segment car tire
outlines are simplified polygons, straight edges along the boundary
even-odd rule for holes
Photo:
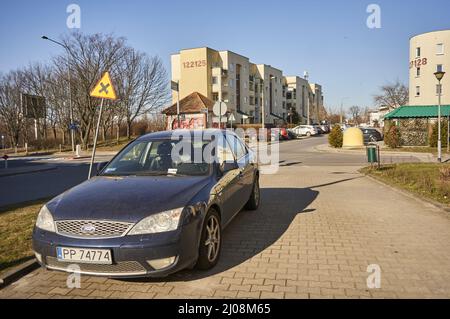
[[[213,268],[217,263],[219,259],[221,250],[222,242],[221,224],[220,217],[219,213],[214,209],[210,209],[205,218],[200,241],[199,250],[199,254],[197,262],[195,268],[202,270],[207,270]]]
[[[252,192],[248,201],[245,206],[245,209],[248,210],[256,210],[259,208],[260,200],[260,194],[259,179],[260,178],[256,177],[254,182]]]
[[[309,132],[307,132],[306,135],[307,137],[311,137],[311,133]]]
[[[370,136],[370,142],[377,142],[377,138],[374,136]]]

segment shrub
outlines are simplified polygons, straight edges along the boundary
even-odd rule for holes
[[[398,127],[394,125],[392,125],[387,132],[384,137],[384,141],[387,146],[391,148],[399,148],[401,145],[401,136],[400,131]]]
[[[437,122],[433,125],[432,129],[432,133],[429,139],[429,145],[432,147],[437,147],[438,141],[438,122]],[[441,135],[442,147],[446,147],[447,145],[447,129],[448,127],[447,120],[443,121],[441,121]]]
[[[328,138],[330,146],[334,147],[335,148],[342,148],[343,144],[343,134],[340,126],[338,125],[334,125],[330,133]]]

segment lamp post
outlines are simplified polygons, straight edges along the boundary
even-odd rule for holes
[[[70,61],[70,56],[69,51],[67,46],[62,43],[61,43],[46,36],[44,36],[40,37],[44,40],[47,40],[56,44],[62,47],[66,50],[67,54],[68,75],[68,81],[69,87],[68,85],[69,93],[69,108],[70,124],[71,144],[72,152],[76,152],[75,151],[74,130],[72,126],[73,124],[73,111],[72,107],[71,90],[71,82]]]
[[[340,123],[343,124],[343,112],[344,100],[350,99],[348,98],[350,97],[345,97],[341,99],[341,103],[340,116]]]
[[[437,71],[439,72],[434,73],[439,83],[438,100],[438,162],[442,162],[442,150],[441,131],[441,103],[442,87],[441,82],[445,74],[445,72],[441,71]]]

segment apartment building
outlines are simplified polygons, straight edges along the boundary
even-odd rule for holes
[[[283,71],[266,64],[254,64],[246,57],[228,50],[222,51],[217,51],[207,47],[185,49],[171,56],[172,72],[171,70],[172,81],[179,82],[179,93],[181,99],[194,92],[198,92],[215,101],[219,100],[226,103],[229,112],[234,114],[237,122],[243,124],[261,123],[264,115],[264,124],[281,125],[286,122],[291,108],[295,109],[306,124],[308,113],[308,107],[312,107],[309,112],[311,121],[319,121],[318,112],[315,108],[323,107],[323,99],[321,85],[307,83],[308,81],[299,77],[284,77]],[[173,92],[173,103],[177,101],[177,92]]]
[[[409,80],[409,95],[409,105],[436,105],[438,102],[439,85],[434,73],[438,71],[442,71],[447,72],[442,81],[442,104],[446,105],[450,105],[450,30],[441,30],[422,34],[415,36],[410,39],[410,58],[409,65],[410,69]]]

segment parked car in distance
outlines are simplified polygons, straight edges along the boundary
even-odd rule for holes
[[[318,131],[314,126],[310,125],[300,125],[290,130],[293,132],[298,136],[313,136],[318,134]]]
[[[319,134],[325,134],[325,132],[320,125],[316,124],[313,125],[316,130],[318,133]]]
[[[368,143],[381,141],[383,140],[383,136],[382,135],[377,129],[373,128],[361,128],[364,138],[364,143]]]
[[[324,120],[325,121],[321,121],[320,124],[321,129],[326,133],[330,133],[331,129],[331,127],[328,121]]]
[[[331,133],[330,132],[331,130],[329,125],[325,124],[321,124],[320,127],[325,134]]]
[[[241,209],[256,210],[260,203],[259,171],[252,152],[235,133],[220,130],[186,131],[175,136],[172,132],[158,132],[143,136],[130,143],[108,163],[98,164],[98,175],[56,197],[41,208],[33,233],[33,248],[37,261],[47,269],[73,273],[72,265],[77,266],[77,272],[84,274],[111,277],[163,277],[186,268],[211,269],[219,260],[223,239],[222,232]]]

